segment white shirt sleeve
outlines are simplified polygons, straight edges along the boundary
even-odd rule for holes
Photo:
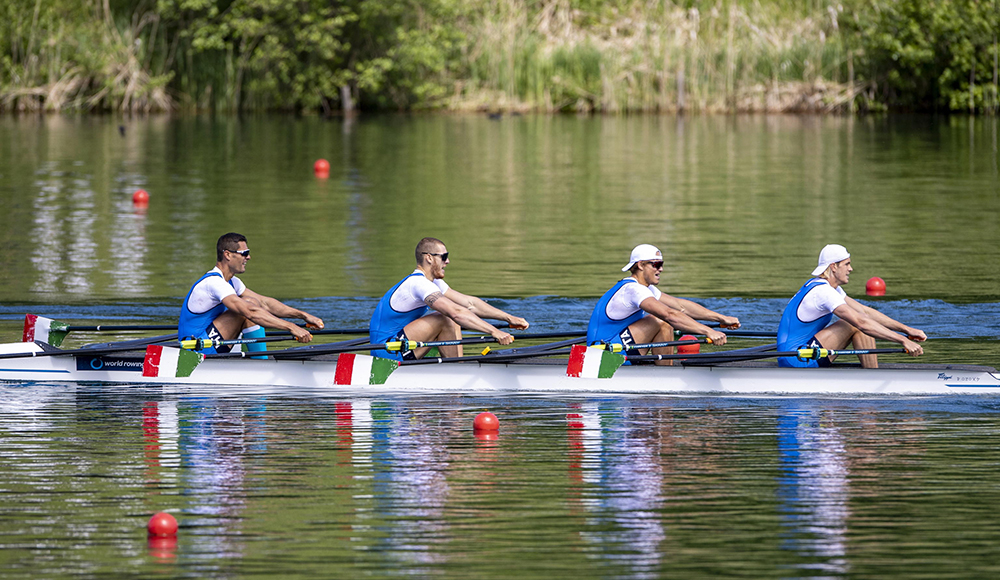
[[[393,309],[399,312],[407,312],[426,305],[425,301],[428,296],[436,292],[445,293],[449,290],[449,286],[442,280],[428,280],[424,275],[408,277],[397,289],[390,298],[390,304]]]
[[[802,322],[812,322],[828,314],[833,313],[836,308],[846,303],[846,292],[841,288],[834,288],[827,283],[819,285],[807,293],[798,307],[797,316]]]
[[[615,294],[609,302],[606,311],[607,315],[614,320],[623,320],[641,309],[641,303],[646,299],[651,297],[658,300],[661,293],[655,286],[647,286],[637,283],[629,283],[622,286]]]
[[[224,298],[231,295],[238,295],[245,291],[245,285],[236,278],[233,278],[241,292],[236,290],[220,276],[209,276],[198,283],[192,291],[188,303],[188,307],[193,313],[198,314],[206,312],[221,303]]]

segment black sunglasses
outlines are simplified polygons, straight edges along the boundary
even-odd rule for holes
[[[448,260],[449,252],[439,253],[435,253],[426,252],[422,253],[425,254],[435,256],[440,256],[443,262],[449,261]]]
[[[244,258],[246,258],[250,256],[250,249],[245,249],[247,250],[224,250],[226,251],[237,254],[243,257]]]
[[[663,267],[663,261],[647,261],[647,263],[651,265],[654,269],[659,269]]]

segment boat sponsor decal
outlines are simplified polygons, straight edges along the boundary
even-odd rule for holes
[[[946,375],[948,374],[941,372],[943,373],[939,373],[937,378],[941,380],[949,380],[952,378],[951,375]]]
[[[65,323],[32,314],[26,314],[22,337],[22,342],[31,342],[38,341],[45,342],[53,346],[60,346],[63,340],[67,336],[69,326]]]
[[[390,374],[399,367],[396,360],[354,353],[345,353],[338,356],[334,380],[335,385],[379,385],[384,384]]]
[[[76,370],[81,371],[125,371],[138,372],[142,371],[143,365],[143,359],[132,357],[96,356],[76,356]]]
[[[625,356],[599,348],[580,345],[574,345],[571,350],[566,373],[568,377],[587,378],[611,378],[615,372],[626,360]]]
[[[162,377],[166,378],[183,377],[189,377],[200,363],[204,360],[204,355],[193,351],[159,345],[149,345],[147,349],[142,369],[143,377]]]

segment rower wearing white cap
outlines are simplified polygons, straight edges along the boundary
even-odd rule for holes
[[[900,343],[912,357],[923,354],[923,348],[915,342],[927,340],[924,332],[901,323],[872,308],[861,304],[848,296],[841,286],[848,283],[850,274],[853,270],[849,253],[843,245],[829,244],[822,249],[812,278],[803,285],[785,308],[778,330],[777,347],[779,351],[789,351],[801,348],[823,348],[831,350],[843,349],[850,341],[856,349],[875,349],[875,339],[882,339]],[[811,360],[801,360],[794,357],[780,357],[778,365],[789,367],[806,367],[829,366],[834,357]],[[877,355],[859,355],[863,368],[878,368]],[[830,324],[834,314],[840,319]]]
[[[656,286],[659,282],[663,264],[662,254],[656,247],[648,244],[640,244],[632,250],[629,263],[621,270],[631,274],[617,283],[601,297],[594,309],[588,327],[587,344],[622,344],[627,350],[631,345],[658,342],[666,342],[674,339],[674,329],[705,335],[716,345],[724,345],[727,337],[724,333],[700,323],[696,319],[714,321],[727,328],[739,328],[740,323],[737,318],[716,313],[692,301],[674,297],[660,291]],[[661,347],[652,349],[654,354],[673,354],[674,347]],[[668,360],[656,363],[669,365],[673,362]]]

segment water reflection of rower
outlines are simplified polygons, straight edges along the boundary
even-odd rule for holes
[[[588,484],[578,501],[588,515],[586,530],[580,534],[585,540],[601,546],[598,553],[619,565],[625,563],[631,568],[635,577],[654,577],[661,563],[661,545],[667,536],[660,517],[663,504],[663,476],[657,442],[634,423],[628,408],[603,409],[587,404],[567,414],[569,431],[571,476]]]
[[[446,535],[445,510],[450,490],[446,475],[450,462],[450,455],[436,432],[404,412],[397,403],[372,402],[366,399],[355,399],[350,402],[351,435],[343,441],[351,444],[354,478],[372,480],[372,508],[359,510],[356,516],[359,525],[378,527],[385,526],[387,532],[378,539],[377,550],[406,564],[411,574],[431,574],[434,570],[424,567],[443,562],[444,554],[433,547],[435,543]],[[338,406],[338,416],[346,411],[347,404]]]
[[[849,513],[849,473],[845,444],[840,431],[830,418],[821,413],[807,410],[793,410],[778,418],[779,458],[782,474],[779,479],[778,496],[781,503],[780,510],[784,528],[782,547],[808,559],[799,567],[821,570],[825,573],[847,573],[850,567],[846,557],[846,536]]]

